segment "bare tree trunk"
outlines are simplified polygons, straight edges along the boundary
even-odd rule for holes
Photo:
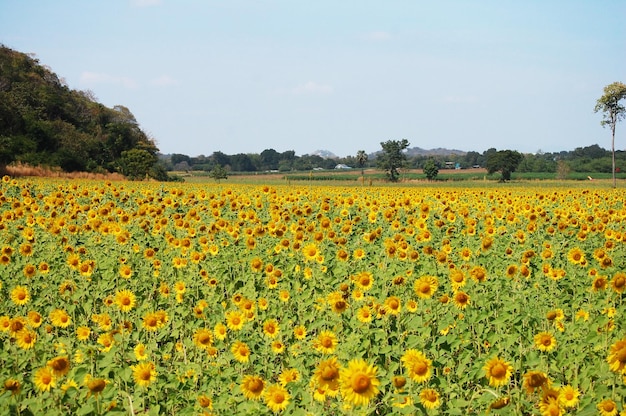
[[[612,170],[613,188],[616,188],[616,184],[615,159],[615,147],[614,143],[615,139],[615,124],[617,123],[613,123],[612,126]]]

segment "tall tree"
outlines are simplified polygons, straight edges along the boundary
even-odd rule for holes
[[[398,181],[399,175],[398,169],[404,167],[407,159],[406,154],[402,152],[409,146],[409,142],[405,138],[400,141],[396,140],[389,140],[385,142],[381,142],[383,153],[378,158],[378,167],[385,171],[389,180],[393,182]]]
[[[615,163],[615,131],[617,122],[625,118],[626,116],[626,108],[620,102],[624,99],[626,99],[626,85],[620,82],[615,82],[604,87],[604,93],[597,101],[594,112],[602,112],[604,117],[600,124],[604,127],[608,126],[611,128],[612,140],[612,171],[613,187],[616,188]]]
[[[501,182],[507,181],[511,179],[511,175],[516,169],[523,159],[523,155],[517,151],[507,150],[491,152],[487,155],[486,166],[489,174],[497,172],[501,172]]]
[[[368,157],[367,153],[363,150],[359,150],[357,153],[356,158],[357,163],[361,169],[361,173],[363,177],[364,175],[364,167],[367,162],[368,158]]]

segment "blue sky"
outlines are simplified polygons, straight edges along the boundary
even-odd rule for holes
[[[626,0],[438,0],[327,0],[307,1],[285,0],[57,0],[1,0],[0,5],[0,42],[18,51],[32,53],[74,89],[91,90],[102,103],[110,107],[120,104],[129,108],[163,153],[180,153],[194,156],[221,151],[228,154],[294,150],[298,156],[326,148],[339,156],[355,155],[358,150],[378,151],[381,141],[407,139],[411,145],[427,149],[439,147],[480,152],[492,147],[532,153],[568,150],[594,144],[610,149],[610,130],[600,127],[601,115],[592,111],[605,86],[615,81],[626,82]],[[626,149],[626,122],[617,126],[616,149]]]

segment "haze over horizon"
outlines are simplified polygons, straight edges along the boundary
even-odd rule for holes
[[[380,150],[380,141],[407,139],[412,147],[453,149],[482,152],[490,148],[517,150],[524,153],[555,152],[596,144],[610,149],[610,131],[600,125],[601,115],[592,111],[605,86],[616,81],[626,82],[626,2],[480,0],[473,2],[446,0],[435,2],[400,0],[291,2],[284,0],[179,1],[163,0],[62,1],[52,2],[24,0],[0,3],[0,43],[21,52],[32,53],[75,90],[92,90],[99,101],[110,107],[119,104],[128,107],[144,130],[154,138],[161,152],[195,156],[220,151],[227,154],[258,153],[270,148],[279,152],[294,150],[299,156],[326,149],[341,157]],[[617,125],[615,148],[626,149],[626,124]]]

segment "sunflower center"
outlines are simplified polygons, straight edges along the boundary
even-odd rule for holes
[[[263,390],[264,385],[263,384],[262,380],[258,379],[254,379],[248,383],[248,390],[254,393],[258,393]]]
[[[211,340],[211,338],[209,334],[201,334],[198,339],[201,344],[205,345],[210,344]]]
[[[248,351],[246,347],[245,346],[241,346],[239,349],[239,354],[242,356],[246,356],[248,355]]]
[[[399,303],[397,299],[393,299],[389,302],[389,306],[393,309],[398,309],[399,305]]]
[[[614,411],[615,409],[615,403],[611,401],[605,401],[602,405],[602,410],[605,412],[609,413]]]
[[[328,366],[326,367],[325,367],[321,373],[321,378],[324,380],[329,381],[334,380],[337,376],[338,372],[337,371],[334,367]]]
[[[623,276],[619,276],[615,279],[614,286],[617,288],[624,288],[625,285],[626,287],[626,278],[622,277]]]
[[[44,374],[41,378],[41,380],[42,384],[47,385],[51,383],[52,381],[52,376],[49,374]]]
[[[422,376],[426,374],[428,370],[428,366],[426,362],[422,361],[419,361],[413,365],[413,371],[418,375]]]
[[[333,344],[332,339],[328,337],[326,337],[321,340],[321,345],[326,348],[331,348]]]
[[[617,351],[615,355],[617,360],[621,363],[626,363],[626,345]]]
[[[500,363],[496,363],[492,368],[490,374],[491,372],[492,377],[497,378],[503,378],[506,374],[506,368]]]
[[[549,347],[552,343],[551,338],[547,337],[544,337],[542,341],[542,344],[547,347],[548,345]]]
[[[361,394],[365,392],[370,388],[371,384],[370,378],[365,374],[359,373],[353,378],[352,383],[352,388],[355,393]]]
[[[426,283],[422,283],[420,287],[420,292],[424,294],[428,294],[430,291],[430,284]]]
[[[272,396],[273,402],[277,404],[280,404],[284,402],[285,400],[285,394],[284,396],[283,392],[275,392]]]

